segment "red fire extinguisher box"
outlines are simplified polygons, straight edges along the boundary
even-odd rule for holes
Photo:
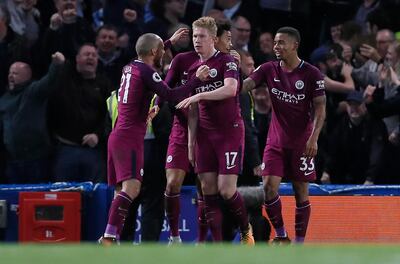
[[[81,194],[78,192],[19,192],[19,242],[39,242],[43,243],[66,242],[76,242],[80,241],[81,229]]]

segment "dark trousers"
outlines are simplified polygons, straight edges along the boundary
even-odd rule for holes
[[[45,183],[49,182],[49,160],[46,158],[41,158],[43,159],[17,161],[13,160],[7,161],[6,166],[5,174],[7,179],[7,183],[12,184],[28,184]]]

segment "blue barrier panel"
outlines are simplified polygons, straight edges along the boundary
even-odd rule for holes
[[[17,213],[18,203],[18,193],[21,191],[80,191],[82,194],[82,240],[90,241],[94,241],[102,235],[107,222],[108,212],[110,204],[113,198],[113,188],[109,187],[105,184],[93,184],[89,182],[83,183],[65,183],[30,185],[0,185],[0,200],[7,200],[7,228],[4,230],[2,239],[6,241],[18,241],[18,217]],[[400,196],[400,186],[395,185],[385,186],[343,185],[324,185],[310,184],[310,195],[358,195],[381,196]],[[196,196],[196,189],[192,186],[186,186],[182,188],[181,201],[181,213],[180,226],[182,239],[187,242],[195,241],[197,234],[197,215],[195,202]],[[282,183],[280,187],[280,195],[293,195],[292,185],[288,183]],[[169,233],[169,227],[166,220],[164,222],[161,237],[161,241],[167,241]],[[138,219],[139,224],[137,229],[138,233],[137,240],[140,241],[140,223]]]

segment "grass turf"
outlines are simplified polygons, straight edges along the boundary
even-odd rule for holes
[[[199,246],[187,245],[168,247],[163,244],[152,244],[135,246],[129,245],[114,246],[106,248],[95,244],[29,245],[7,244],[0,244],[0,264],[28,263],[43,264],[47,263],[58,264],[129,264],[166,263],[181,264],[230,264],[237,263],[248,264],[252,263],[295,264],[366,264],[400,264],[400,245],[376,245],[372,244],[354,245],[330,245],[280,246],[273,246],[259,245],[253,248],[237,245],[203,245]]]

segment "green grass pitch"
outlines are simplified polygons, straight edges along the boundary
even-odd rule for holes
[[[253,263],[264,264],[268,263],[279,264],[365,264],[400,264],[400,245],[376,245],[372,244],[356,245],[352,244],[336,245],[324,244],[320,245],[288,246],[275,246],[259,245],[252,248],[245,246],[227,244],[223,245],[203,245],[199,246],[187,245],[168,247],[163,244],[152,244],[135,246],[131,245],[125,245],[109,247],[104,247],[94,244],[40,245],[0,244],[0,263],[4,264],[25,263],[43,264],[47,263],[56,264],[78,264],[82,263],[89,264],[162,264],[166,263],[177,264],[231,264],[235,263],[248,264]]]

